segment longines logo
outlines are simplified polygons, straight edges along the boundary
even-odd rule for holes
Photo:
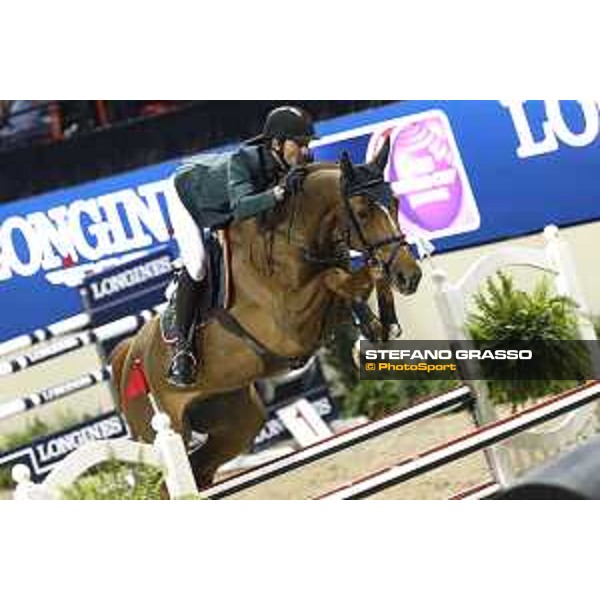
[[[543,101],[547,118],[539,122],[533,122],[524,101],[504,101],[500,103],[509,111],[519,144],[515,151],[519,158],[526,158],[548,154],[558,151],[561,143],[567,146],[578,148],[588,146],[598,139],[600,132],[599,102],[594,100],[580,101],[573,101],[579,110],[583,127],[576,128],[565,119],[564,107],[560,100]],[[539,133],[541,126],[541,136]]]
[[[14,276],[31,277],[43,270],[50,283],[76,285],[80,282],[83,272],[114,257],[133,253],[170,240],[171,234],[162,212],[159,199],[163,195],[168,205],[170,194],[174,193],[169,179],[155,181],[135,188],[128,188],[94,198],[78,199],[70,203],[55,206],[46,212],[39,211],[23,215],[17,214],[10,216],[0,223],[0,281],[9,280]]]

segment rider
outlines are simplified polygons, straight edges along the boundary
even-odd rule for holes
[[[202,229],[224,229],[229,223],[256,216],[301,191],[306,173],[304,166],[313,159],[308,145],[316,136],[311,116],[303,109],[291,106],[283,106],[270,111],[264,123],[262,133],[242,144],[237,151],[218,155],[200,155],[179,169],[174,176],[175,191],[170,206],[170,216],[184,266],[178,280],[175,302],[177,339],[168,374],[168,381],[179,388],[193,385],[197,374],[198,356],[194,341],[196,327],[203,322],[198,309],[206,275],[205,254]]]

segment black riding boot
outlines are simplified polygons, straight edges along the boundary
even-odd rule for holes
[[[184,268],[177,284],[176,295],[176,319],[177,339],[174,354],[169,368],[168,381],[173,385],[179,387],[191,386],[195,381],[198,369],[198,359],[195,338],[196,327],[200,322],[200,312],[199,308],[204,282],[198,282],[191,278]]]

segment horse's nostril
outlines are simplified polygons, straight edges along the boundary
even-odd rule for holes
[[[420,282],[422,275],[421,270],[417,270],[407,275],[401,272],[398,272],[395,277],[395,284],[397,288],[401,293],[406,294],[411,294],[415,292]]]
[[[413,273],[408,277],[402,277],[402,282],[405,283],[404,289],[410,294],[414,293],[417,289],[421,279],[422,274],[420,270]]]

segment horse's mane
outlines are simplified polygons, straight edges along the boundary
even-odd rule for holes
[[[312,215],[322,213],[321,208],[327,205],[323,202],[325,198],[335,201],[339,194],[340,164],[333,162],[320,162],[306,165],[307,175],[304,186],[304,192],[298,196],[296,196],[266,212],[257,216],[257,222],[259,233],[272,232],[279,228],[287,234],[289,227],[296,220],[298,211],[305,212],[307,208]],[[309,207],[315,207],[316,213]]]
[[[313,163],[307,166],[308,175],[307,176],[307,190],[310,191],[311,187],[323,181],[323,179],[330,180],[336,184],[339,180],[340,172],[340,167],[339,163],[333,162],[319,162],[317,163]]]
[[[299,211],[306,213],[306,209],[314,216],[322,213],[322,208],[328,204],[324,204],[324,198],[330,199],[335,202],[335,198],[339,197],[339,187],[340,167],[338,163],[332,162],[320,162],[306,165],[307,173],[303,193],[292,198],[271,210],[257,217],[259,232],[263,233],[269,231],[273,232],[278,228],[287,235],[289,235],[289,227],[297,221]]]
[[[307,169],[309,173],[313,173],[322,170],[340,169],[339,163],[335,162],[327,161],[322,162],[318,162],[307,165]]]

